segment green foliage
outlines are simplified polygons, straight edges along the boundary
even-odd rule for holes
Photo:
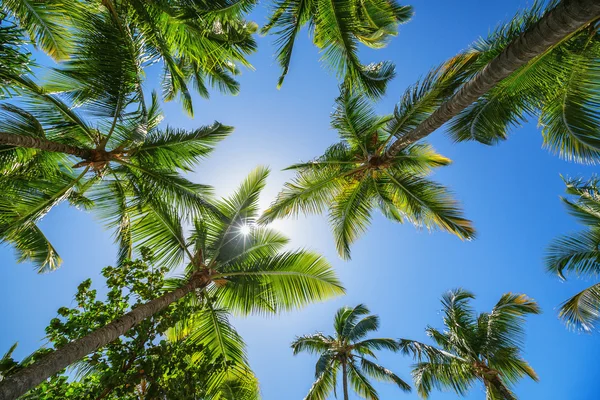
[[[278,83],[281,86],[289,68],[296,37],[302,28],[308,25],[312,35],[314,44],[322,51],[322,58],[344,83],[347,89],[375,97],[383,95],[388,81],[394,77],[394,65],[388,61],[363,66],[358,57],[358,44],[361,43],[372,48],[380,48],[386,45],[390,37],[397,34],[398,25],[408,21],[412,15],[412,8],[408,6],[400,6],[396,1],[380,0],[357,1],[353,0],[276,0],[268,23],[262,30],[263,34],[273,30],[276,36],[277,58],[283,70]]]
[[[246,315],[252,313],[267,314],[293,310],[315,301],[320,301],[342,294],[344,290],[328,262],[318,254],[307,250],[281,251],[289,239],[282,234],[268,227],[257,226],[255,222],[259,217],[259,196],[265,185],[269,170],[260,166],[252,171],[232,195],[215,203],[221,217],[198,218],[193,221],[194,228],[185,242],[176,238],[181,230],[181,225],[174,226],[171,231],[173,251],[182,251],[187,264],[185,276],[168,282],[171,288],[180,287],[196,271],[211,271],[212,283],[201,296],[211,304],[217,320],[219,310],[224,309],[237,314]],[[191,320],[191,323],[203,325],[208,322]],[[141,240],[139,246],[148,246],[147,240]],[[250,232],[244,233],[242,227],[247,227]]]
[[[185,336],[175,338],[168,334],[171,328],[188,316],[191,310],[187,304],[172,304],[169,308],[140,323],[121,338],[87,356],[76,365],[69,375],[64,372],[53,377],[25,395],[22,399],[136,399],[140,398],[157,399],[234,399],[249,400],[257,398],[257,383],[245,360],[234,360],[216,356],[210,347]],[[99,298],[89,279],[81,283],[75,296],[75,308],[61,307],[46,329],[47,339],[53,348],[59,348],[64,344],[79,338],[121,316],[135,306],[162,295],[167,268],[152,265],[139,261],[128,261],[118,268],[106,267],[102,273],[108,289],[105,300]],[[16,363],[10,356],[10,350],[0,363],[3,374],[8,375],[42,357],[50,349],[42,349],[20,363]],[[243,350],[244,345],[239,336],[235,336],[236,344]],[[243,374],[232,375],[231,370],[243,371]],[[204,307],[195,315],[204,316]],[[68,379],[70,374],[76,379]]]
[[[535,302],[524,295],[508,293],[504,294],[489,313],[476,314],[469,303],[475,296],[466,290],[456,289],[442,296],[444,332],[428,326],[426,333],[435,342],[434,346],[406,339],[400,339],[400,347],[403,353],[413,355],[417,362],[413,368],[413,377],[419,394],[426,399],[434,389],[440,390],[451,389],[459,395],[465,395],[477,380],[483,383],[486,389],[487,400],[515,400],[515,395],[510,391],[510,386],[527,376],[537,381],[537,375],[521,355],[523,343],[525,317],[530,314],[539,314],[541,311]]]
[[[173,266],[182,259],[164,249],[170,235],[160,231],[170,228],[169,223],[175,212],[191,215],[216,211],[211,204],[211,189],[204,185],[193,183],[182,176],[182,172],[189,171],[213,150],[214,146],[231,132],[233,128],[217,123],[190,131],[157,127],[162,118],[156,94],[148,108],[139,92],[135,74],[131,75],[121,61],[111,64],[109,56],[93,70],[83,71],[76,59],[69,61],[63,70],[57,70],[53,84],[55,88],[60,84],[70,87],[70,91],[62,95],[52,94],[28,79],[19,80],[28,94],[21,99],[25,104],[21,107],[2,103],[0,130],[11,135],[36,137],[53,143],[74,145],[88,154],[85,158],[33,149],[3,146],[0,152],[0,182],[4,195],[0,202],[0,238],[14,246],[20,261],[32,261],[40,271],[54,270],[61,263],[58,253],[35,224],[55,206],[64,201],[85,209],[92,209],[108,227],[115,229],[120,262],[133,256],[133,244],[140,237],[148,236],[154,240],[151,245],[159,260]],[[96,72],[102,79],[93,78]],[[91,68],[92,63],[82,62]],[[117,54],[117,60],[125,56]]]
[[[372,400],[378,400],[379,396],[369,381],[369,378],[379,381],[395,384],[402,390],[406,392],[411,390],[410,386],[391,371],[369,359],[369,357],[376,359],[375,352],[384,349],[394,351],[399,351],[399,345],[395,340],[387,338],[379,338],[365,339],[367,335],[379,329],[379,318],[375,315],[369,315],[369,310],[362,304],[353,308],[345,307],[339,309],[334,318],[335,337],[319,333],[297,337],[291,345],[294,355],[304,352],[319,355],[315,371],[315,380],[305,400],[325,400],[332,392],[336,394],[337,375],[346,373],[353,390],[361,397]],[[344,394],[348,392],[348,387],[343,387]]]
[[[599,182],[596,176],[587,181],[576,179],[569,179],[565,181],[567,188],[566,192],[570,197],[562,199],[569,213],[577,218],[587,229],[583,231],[557,238],[549,246],[546,257],[546,265],[549,272],[557,275],[565,281],[570,273],[580,277],[589,277],[596,278],[600,271],[600,197]],[[559,315],[570,327],[589,332],[593,331],[600,316],[600,284],[595,284],[580,292],[563,303],[560,310]]]
[[[589,163],[597,163],[600,146],[600,108],[600,92],[597,85],[600,80],[600,36],[597,19],[549,49],[513,73],[458,115],[450,124],[451,135],[456,141],[475,140],[485,144],[494,144],[507,138],[511,129],[519,126],[530,117],[538,117],[544,138],[544,146],[568,160]],[[480,71],[510,43],[540,20],[557,2],[552,0],[545,5],[539,0],[531,7],[520,12],[507,23],[500,26],[487,37],[477,42],[466,52],[477,60],[468,67],[467,72],[474,74]]]
[[[427,178],[434,168],[450,164],[450,160],[436,153],[429,145],[415,144],[403,150],[392,159],[385,159],[385,153],[392,139],[423,118],[423,114],[432,111],[434,105],[455,79],[453,64],[448,64],[447,69],[441,69],[428,77],[422,89],[416,91],[413,101],[406,99],[393,116],[380,117],[375,114],[370,103],[362,97],[343,91],[337,102],[337,107],[332,116],[332,127],[338,131],[342,141],[328,148],[324,155],[310,162],[294,165],[288,168],[297,170],[296,178],[286,185],[260,221],[265,222],[284,216],[295,216],[301,213],[320,213],[329,210],[329,217],[339,254],[345,258],[349,258],[351,245],[368,227],[373,209],[377,208],[388,218],[396,222],[408,221],[419,227],[430,229],[438,228],[451,232],[464,239],[474,238],[474,231],[469,221],[464,218],[457,204],[452,198],[447,189]]]
[[[33,43],[56,60],[63,61],[72,68],[72,73],[118,92],[124,88],[118,85],[111,86],[102,73],[115,67],[130,76],[131,83],[139,86],[140,94],[144,67],[160,62],[164,65],[163,83],[163,98],[170,101],[179,95],[185,111],[192,115],[191,85],[201,96],[208,97],[208,84],[224,92],[236,94],[240,86],[233,76],[239,74],[238,64],[250,67],[246,57],[257,49],[252,35],[257,29],[256,24],[245,21],[245,14],[251,10],[256,1],[221,2],[203,1],[190,2],[180,1],[162,1],[146,2],[138,0],[48,1],[41,2],[29,0],[24,1],[6,0],[1,5],[28,33]],[[87,87],[82,95],[90,95],[93,88]]]
[[[30,68],[33,64],[30,52],[25,49],[26,42],[24,39],[22,30],[13,23],[7,19],[7,15],[0,10],[0,58],[2,62],[0,65],[0,98],[12,94],[14,90],[12,86],[13,79],[30,72]]]

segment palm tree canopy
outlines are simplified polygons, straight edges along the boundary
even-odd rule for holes
[[[343,79],[347,88],[352,91],[363,92],[370,96],[379,97],[384,93],[387,84],[394,76],[394,65],[388,61],[367,65],[361,63],[358,56],[358,43],[375,49],[384,47],[392,36],[397,35],[398,25],[408,21],[412,15],[412,7],[399,5],[395,0],[368,0],[364,1],[350,0],[276,0],[268,22],[262,29],[263,34],[273,31],[276,36],[277,58],[282,70],[277,86],[281,86],[290,66],[295,40],[302,27],[308,25],[314,43],[322,52],[322,59],[337,74],[338,78]]]
[[[159,62],[164,65],[163,82],[163,98],[167,101],[179,96],[186,112],[193,114],[190,85],[203,97],[209,96],[207,85],[211,85],[224,92],[236,94],[240,86],[233,76],[239,74],[238,65],[251,67],[246,57],[257,49],[253,36],[257,28],[256,24],[245,21],[244,17],[257,1],[250,0],[228,1],[198,1],[192,2],[163,0],[148,2],[138,0],[48,1],[41,2],[32,0],[4,0],[2,6],[28,33],[33,42],[50,56],[59,61],[70,60],[82,35],[87,41],[93,35],[97,49],[108,55],[116,47],[106,40],[106,29],[113,29],[112,35],[121,41],[118,51],[143,51],[137,58],[125,58],[136,65],[141,77],[143,67]],[[105,26],[98,26],[99,21]]]
[[[442,298],[444,331],[429,327],[425,331],[434,342],[434,346],[406,339],[400,339],[400,346],[403,353],[413,355],[417,362],[412,370],[418,393],[426,399],[434,389],[442,390],[451,389],[460,395],[464,395],[478,381],[484,382],[488,400],[510,400],[517,399],[509,388],[525,376],[537,381],[537,375],[520,354],[523,346],[525,317],[530,314],[540,314],[540,309],[535,302],[524,295],[508,293],[504,294],[489,313],[476,314],[470,304],[475,295],[461,288],[447,292]]]
[[[364,399],[379,400],[378,393],[367,378],[394,384],[404,391],[410,391],[410,386],[390,370],[374,362],[369,358],[376,358],[375,352],[381,350],[399,351],[399,345],[395,340],[387,338],[366,338],[369,334],[378,330],[380,323],[378,315],[371,315],[367,307],[361,304],[353,308],[349,307],[344,307],[338,310],[334,319],[334,336],[319,333],[297,337],[291,346],[295,355],[301,352],[306,352],[320,356],[315,369],[315,381],[305,399],[310,400],[326,400],[331,393],[336,391],[338,373],[344,363],[347,369],[348,377],[353,390]]]
[[[140,89],[134,61],[139,55],[137,48],[115,45],[115,51],[102,53],[102,43],[119,43],[118,38],[106,33],[117,31],[99,17],[89,23],[105,29],[106,36],[92,34],[82,39],[89,51],[79,53],[66,63],[64,68],[55,70],[48,86],[42,87],[23,75],[15,77],[25,95],[17,103],[0,103],[0,133],[13,138],[37,140],[47,144],[67,146],[76,150],[70,154],[9,145],[0,147],[0,185],[4,194],[0,202],[0,238],[14,247],[20,260],[33,262],[40,271],[52,270],[60,264],[60,257],[36,224],[55,205],[65,200],[78,207],[95,210],[107,225],[116,228],[120,262],[131,257],[134,237],[151,225],[155,228],[154,234],[165,227],[160,216],[162,210],[185,209],[192,215],[216,211],[210,204],[211,190],[208,186],[189,182],[180,172],[188,171],[212,151],[215,145],[233,130],[219,123],[189,131],[170,128],[158,128],[163,117],[155,93],[148,107]],[[154,250],[160,253],[164,244],[156,240]],[[61,87],[69,90],[56,92]]]
[[[316,253],[306,250],[291,251],[283,250],[289,240],[280,232],[271,228],[255,225],[259,215],[259,196],[265,185],[269,170],[258,166],[229,198],[214,202],[219,214],[206,214],[192,220],[193,227],[187,238],[183,234],[182,219],[178,218],[178,210],[173,210],[168,219],[171,229],[162,231],[165,243],[170,235],[168,256],[180,258],[187,263],[185,276],[170,283],[174,287],[179,287],[182,279],[187,280],[189,275],[200,269],[210,271],[214,284],[206,290],[206,299],[210,299],[215,307],[222,308],[244,315],[251,313],[261,314],[292,310],[314,301],[323,300],[332,296],[342,294],[344,290],[327,261]],[[136,243],[137,247],[152,248],[153,235],[140,235]]]
[[[254,225],[259,216],[259,196],[265,185],[269,170],[260,166],[252,172],[232,195],[215,203],[220,212],[220,217],[198,217],[193,222],[193,227],[186,239],[183,235],[183,228],[175,213],[170,216],[171,231],[163,231],[163,235],[171,235],[171,254],[177,254],[187,262],[185,274],[167,281],[166,290],[180,287],[196,271],[209,271],[212,283],[204,289],[184,299],[187,308],[186,317],[170,330],[169,337],[173,340],[185,339],[200,345],[215,357],[220,357],[235,366],[231,372],[242,377],[248,364],[243,341],[231,324],[228,315],[269,314],[296,309],[312,302],[323,300],[345,293],[332,268],[323,257],[308,250],[283,250],[290,240],[281,233],[268,227]],[[142,235],[137,245],[151,249],[152,235]],[[242,227],[251,227],[248,232]]]
[[[565,179],[568,197],[562,199],[569,213],[586,226],[586,230],[557,238],[549,246],[546,256],[546,265],[549,272],[558,275],[561,279],[566,280],[568,275],[572,274],[576,276],[596,278],[600,272],[600,192],[599,181],[596,176],[587,181],[579,179]],[[597,321],[600,317],[600,284],[595,284],[580,292],[563,303],[558,315],[571,327],[589,332],[595,329]]]
[[[437,228],[451,232],[464,239],[474,238],[474,231],[470,222],[464,218],[458,206],[446,188],[426,178],[434,168],[450,164],[450,160],[436,153],[428,144],[417,144],[406,148],[391,160],[383,162],[383,156],[393,137],[417,123],[433,107],[442,94],[455,80],[452,65],[428,75],[420,85],[409,90],[403,102],[397,107],[393,116],[381,117],[375,114],[371,104],[364,98],[344,90],[337,100],[337,107],[332,116],[332,127],[338,131],[342,141],[326,150],[325,154],[311,162],[294,165],[288,168],[298,170],[295,179],[287,184],[263,217],[264,222],[280,217],[305,213],[322,213],[328,208],[330,221],[339,254],[345,258],[349,258],[351,244],[368,228],[374,207],[378,209],[388,218],[399,223],[407,221],[417,226],[429,229]]]

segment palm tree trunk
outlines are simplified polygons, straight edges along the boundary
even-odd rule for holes
[[[386,153],[386,158],[392,158],[400,151],[409,145],[429,135],[490,90],[501,81],[534,58],[542,54],[568,36],[600,16],[600,0],[564,0],[542,18],[528,31],[512,42],[480,72],[468,82],[462,86],[460,90],[444,103],[430,116],[413,130],[397,140],[392,144]]]
[[[195,273],[183,286],[135,308],[121,317],[85,336],[69,343],[42,358],[38,361],[14,374],[9,376],[0,382],[0,400],[12,400],[17,398],[32,389],[45,380],[78,360],[115,340],[145,319],[163,310],[171,304],[198,288],[206,287],[210,282],[210,276],[205,273]]]
[[[499,377],[500,376],[496,376],[493,380],[492,385],[495,386],[502,396],[504,400],[517,400],[513,393],[509,390]]]
[[[349,399],[348,390],[347,368],[346,362],[347,361],[342,361],[342,365],[343,383],[343,388],[344,400],[348,400]]]
[[[10,134],[4,132],[0,132],[0,145],[5,145],[18,147],[38,149],[43,151],[64,153],[76,156],[83,159],[87,159],[91,157],[91,150],[72,146],[48,140],[43,138],[28,136]]]

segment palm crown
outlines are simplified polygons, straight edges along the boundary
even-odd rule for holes
[[[186,277],[200,270],[212,275],[213,284],[206,289],[206,298],[214,301],[216,305],[244,315],[251,312],[268,313],[290,310],[316,300],[320,300],[344,292],[329,264],[318,254],[306,250],[294,251],[281,251],[290,241],[283,234],[271,228],[254,224],[259,217],[259,197],[269,173],[268,169],[260,167],[253,170],[231,197],[215,202],[218,215],[206,214],[193,220],[193,228],[187,240],[184,240],[182,224],[174,209],[168,222],[171,229],[161,231],[165,236],[169,235],[171,256],[184,258],[188,264]],[[140,242],[140,246],[149,247],[155,239],[148,235]]]
[[[390,160],[384,158],[385,151],[394,135],[415,123],[438,96],[444,80],[443,76],[432,75],[429,79],[439,79],[438,87],[415,92],[416,102],[407,101],[403,106],[397,108],[395,115],[390,117],[376,116],[368,100],[344,91],[337,100],[337,107],[332,117],[332,125],[340,134],[342,141],[326,150],[324,155],[310,162],[288,167],[298,171],[293,181],[287,184],[263,217],[264,221],[301,212],[320,213],[329,207],[329,219],[335,238],[338,251],[345,259],[350,257],[350,245],[367,229],[373,208],[377,208],[388,218],[397,222],[409,221],[418,226],[424,226],[430,229],[438,227],[466,239],[474,237],[474,231],[469,221],[463,218],[456,203],[444,187],[426,178],[434,168],[450,164],[450,160],[434,152],[430,146],[423,144],[409,146]]]
[[[588,228],[581,232],[560,237],[553,241],[547,250],[546,263],[549,272],[556,274],[562,279],[566,279],[567,274],[573,274],[581,276],[597,277],[600,270],[600,186],[599,179],[595,177],[586,182],[575,179],[566,180],[568,194],[575,197],[574,199],[562,198],[569,212]],[[600,316],[600,284],[595,284],[575,295],[562,304],[559,315],[570,326],[586,331],[592,331]]]
[[[379,96],[384,93],[387,83],[394,75],[394,65],[388,62],[366,65],[361,64],[357,54],[357,44],[361,43],[372,48],[380,48],[385,46],[390,37],[396,35],[398,25],[409,20],[412,15],[412,8],[408,6],[401,6],[394,0],[338,0],[334,1],[314,0],[276,0],[269,22],[262,30],[264,34],[274,29],[274,33],[278,36],[276,43],[278,47],[277,58],[283,70],[277,85],[281,86],[289,68],[296,36],[304,25],[309,25],[315,45],[323,52],[322,58],[340,78],[344,79],[347,89],[365,93],[371,96]]]
[[[410,386],[390,370],[374,362],[370,358],[376,358],[375,351],[384,350],[399,351],[399,345],[395,340],[388,338],[365,338],[379,328],[379,317],[375,315],[369,315],[369,310],[362,304],[353,308],[349,307],[344,307],[338,310],[335,316],[334,323],[335,336],[318,333],[299,337],[291,344],[295,355],[303,351],[320,355],[316,365],[315,380],[305,400],[325,400],[331,393],[336,391],[337,381],[337,376],[341,369],[343,381],[344,400],[348,400],[348,378],[353,390],[361,397],[372,400],[379,400],[379,395],[366,377],[395,384],[404,391],[410,391]]]
[[[503,295],[490,313],[475,314],[469,303],[475,297],[470,292],[460,289],[449,292],[442,297],[445,331],[440,331],[432,327],[426,329],[427,335],[436,343],[437,347],[406,339],[399,341],[404,354],[412,354],[418,362],[413,368],[413,375],[418,392],[422,397],[427,398],[433,389],[451,389],[463,396],[477,380],[484,384],[486,391],[486,398],[492,400],[512,400],[516,399],[509,386],[526,376],[537,381],[537,374],[521,356],[523,341],[525,316],[529,314],[539,314],[540,310],[536,303],[524,295],[508,293]]]

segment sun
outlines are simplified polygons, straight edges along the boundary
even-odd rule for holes
[[[245,236],[249,235],[251,232],[251,227],[248,225],[244,225],[240,227],[240,233]]]

